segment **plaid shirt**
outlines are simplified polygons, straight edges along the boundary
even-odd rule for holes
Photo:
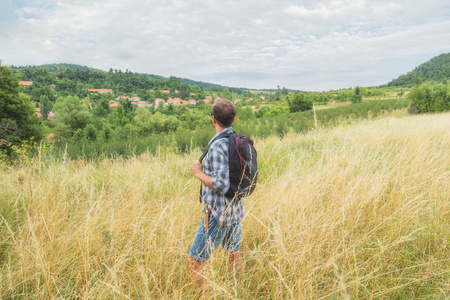
[[[211,182],[217,191],[215,191],[204,185],[202,193],[202,197],[205,204],[211,211],[214,217],[218,219],[225,227],[235,223],[239,223],[244,218],[244,209],[242,201],[230,201],[233,200],[224,196],[230,187],[229,176],[229,168],[228,139],[224,138],[216,140],[211,144],[211,141],[221,133],[228,131],[232,132],[231,127],[228,127],[216,134],[210,142],[211,146],[204,162],[204,171],[207,175],[212,176]]]

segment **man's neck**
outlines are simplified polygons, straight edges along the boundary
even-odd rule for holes
[[[218,125],[216,126],[215,127],[216,133],[218,133],[224,129],[228,127],[222,127]]]

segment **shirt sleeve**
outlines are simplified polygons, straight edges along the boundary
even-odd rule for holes
[[[228,151],[223,143],[218,143],[214,145],[213,144],[209,152],[211,156],[210,157],[211,162],[212,166],[211,183],[217,191],[217,192],[221,194],[225,194],[228,190],[230,186],[229,177]]]

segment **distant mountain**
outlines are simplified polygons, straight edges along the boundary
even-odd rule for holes
[[[409,86],[409,87],[414,85],[414,80],[417,76],[423,80],[421,81],[433,81],[440,82],[445,79],[450,79],[450,53],[446,53],[435,57],[424,63],[420,65],[413,70],[404,75],[402,75],[388,83],[387,86],[393,87],[398,86]]]

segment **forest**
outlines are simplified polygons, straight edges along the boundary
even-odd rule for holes
[[[404,75],[402,75],[388,83],[387,86],[392,87],[413,87],[416,83],[418,77],[423,81],[428,81],[441,82],[450,78],[450,53],[445,53],[439,55],[424,63],[420,65],[413,70]]]

